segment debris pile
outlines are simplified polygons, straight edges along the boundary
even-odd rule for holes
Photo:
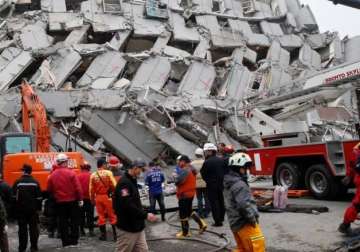
[[[1,0],[0,27],[0,132],[20,131],[18,123],[21,98],[17,88],[23,78],[27,79],[36,89],[47,110],[52,127],[54,145],[81,150],[89,156],[107,150],[129,161],[139,157],[148,161],[158,157],[166,161],[178,153],[186,154],[192,157],[196,147],[208,141],[233,145],[237,148],[262,146],[261,136],[277,133],[299,133],[299,138],[317,140],[329,133],[328,127],[332,126],[331,137],[349,137],[353,131],[349,123],[357,118],[356,91],[352,83],[360,74],[359,68],[351,76],[337,77],[343,69],[352,70],[354,62],[360,61],[359,37],[340,39],[337,33],[320,33],[315,18],[309,7],[301,4],[298,0],[56,0]]]

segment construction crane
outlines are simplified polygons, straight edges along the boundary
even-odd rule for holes
[[[335,4],[339,4],[354,8],[360,9],[360,0],[328,0],[334,3]]]
[[[23,133],[8,133],[0,135],[0,171],[3,175],[4,180],[11,185],[22,175],[22,168],[24,164],[32,165],[33,170],[32,174],[39,182],[42,190],[45,191],[47,187],[47,179],[54,165],[56,157],[59,153],[50,151],[51,143],[50,129],[48,125],[46,111],[45,107],[38,96],[30,85],[24,80],[21,85],[22,105],[22,117]],[[69,166],[79,171],[80,165],[84,164],[84,159],[81,153],[77,152],[67,152],[66,154],[69,158]]]

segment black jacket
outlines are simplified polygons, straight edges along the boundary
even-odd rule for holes
[[[25,214],[32,214],[36,212],[41,210],[42,197],[41,192],[40,186],[37,180],[36,180],[30,175],[24,175],[14,182],[13,189],[13,194],[15,205],[15,209],[16,213],[20,215]]]
[[[117,184],[114,195],[113,202],[113,207],[118,218],[117,224],[118,228],[128,232],[136,233],[144,230],[145,226],[145,219],[147,218],[147,214],[144,210],[141,203],[140,197],[137,186],[137,180],[132,177],[126,172]]]
[[[204,163],[200,171],[202,177],[206,183],[208,188],[209,187],[223,187],[223,182],[225,169],[226,169],[225,165],[225,161],[221,158],[216,156],[212,156],[208,158],[207,158]]]
[[[10,209],[12,204],[12,190],[10,186],[4,181],[1,178],[0,183],[0,196],[2,200],[8,214],[9,214]]]

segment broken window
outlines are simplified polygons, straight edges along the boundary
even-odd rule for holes
[[[263,31],[262,30],[259,22],[249,22],[250,27],[252,32],[256,34],[263,34]]]
[[[217,19],[219,24],[222,28],[230,28],[230,26],[227,18],[219,17],[218,15]]]
[[[152,38],[146,37],[148,38],[143,37],[145,38],[130,38],[125,48],[125,52],[129,53],[133,52],[137,52],[148,51],[152,48],[155,43],[156,38]]]
[[[252,0],[240,0],[242,8],[244,14],[250,14],[255,12],[255,8],[254,1]]]
[[[161,3],[159,0],[147,0],[146,3],[145,7],[146,11],[146,16],[150,18],[168,19],[168,13],[167,6],[165,3]]]
[[[121,11],[121,9],[120,0],[103,0],[103,11],[106,13],[120,13]]]
[[[212,11],[215,12],[220,12],[220,8],[221,4],[219,0],[213,0],[213,4]]]

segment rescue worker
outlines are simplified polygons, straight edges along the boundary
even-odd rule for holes
[[[155,222],[157,219],[155,215],[151,213],[146,213],[141,204],[141,202],[137,184],[137,179],[144,170],[146,165],[144,161],[136,159],[122,177],[116,186],[114,197],[113,206],[117,216],[117,226],[119,230],[117,242],[117,252],[145,252],[149,251],[144,232],[146,219],[151,222]]]
[[[59,229],[63,247],[74,245],[78,245],[79,233],[80,207],[83,206],[82,192],[80,183],[75,173],[68,165],[69,158],[65,153],[61,153],[57,155],[56,160],[57,167],[48,178],[48,182],[47,191],[54,196],[56,204],[56,210],[59,221]]]
[[[219,143],[217,146],[217,154],[220,158],[224,158],[225,154],[225,147],[226,147],[225,143]]]
[[[9,252],[9,245],[7,232],[8,228],[7,223],[7,219],[5,206],[1,198],[0,199],[0,251],[3,252]]]
[[[178,199],[180,220],[181,220],[181,231],[175,235],[178,238],[190,237],[191,236],[189,224],[189,218],[191,217],[199,226],[199,233],[201,234],[207,229],[207,225],[204,220],[202,220],[198,214],[192,210],[192,204],[196,191],[196,170],[190,165],[191,161],[186,155],[182,155],[179,162],[180,171],[175,183],[177,187],[177,191],[176,194]]]
[[[42,198],[40,186],[38,181],[31,176],[32,172],[32,167],[25,164],[22,169],[23,174],[20,178],[16,180],[13,186],[13,195],[14,199],[16,216],[18,221],[19,252],[25,252],[27,248],[28,240],[28,233],[30,236],[31,252],[38,251],[38,241],[40,229],[39,228],[39,216],[38,212],[42,211],[41,210],[42,204]]]
[[[106,224],[107,218],[112,226],[113,236],[114,242],[116,239],[116,229],[115,225],[117,221],[116,215],[114,213],[112,206],[112,196],[115,190],[116,182],[112,172],[106,169],[106,159],[99,159],[97,162],[97,166],[98,170],[91,175],[90,180],[90,198],[93,203],[95,203],[96,209],[98,216],[98,224],[101,234],[99,238],[100,240],[105,241],[107,240],[106,231]]]
[[[118,182],[123,174],[124,173],[120,170],[122,167],[122,165],[120,161],[117,157],[112,155],[113,156],[110,156],[108,163],[109,170],[113,173],[114,179],[115,177],[116,182]]]
[[[162,221],[165,221],[165,210],[164,197],[163,192],[162,185],[165,181],[165,176],[160,167],[154,164],[156,163],[152,162],[149,165],[150,168],[145,178],[145,183],[149,188],[149,192],[150,212],[154,214],[155,214],[155,210],[156,202],[158,202],[160,209],[161,217]]]
[[[252,164],[252,161],[249,155],[245,153],[235,153],[229,160],[229,173],[224,176],[224,194],[226,205],[226,210],[230,227],[233,233],[238,248],[232,251],[235,252],[265,252],[265,239],[258,223],[259,215],[256,204],[249,187],[247,179],[247,172],[250,168]]]
[[[214,220],[213,226],[217,227],[223,225],[224,218],[225,214],[225,210],[223,194],[223,180],[224,176],[225,166],[224,160],[216,155],[217,151],[217,147],[211,143],[206,143],[203,148],[205,156],[205,161],[200,171],[203,179],[206,182],[207,192],[213,218]]]
[[[90,198],[89,188],[90,186],[90,180],[91,172],[90,174],[91,167],[89,163],[85,162],[81,167],[81,171],[79,175],[78,173],[78,177],[82,190],[84,203],[82,208],[81,209],[80,231],[80,234],[84,236],[86,235],[85,230],[85,226],[87,226],[89,230],[89,236],[91,237],[95,236],[94,231],[94,206],[91,201]]]
[[[198,210],[198,214],[203,218],[207,218],[209,213],[211,212],[210,207],[207,195],[206,186],[206,184],[201,175],[200,171],[203,165],[204,161],[204,153],[202,148],[197,148],[195,151],[195,158],[196,159],[191,162],[191,166],[195,169],[197,173],[196,178],[196,193]]]
[[[354,167],[352,176],[354,176],[353,181],[354,183],[356,188],[356,192],[351,204],[346,210],[344,216],[343,221],[338,228],[338,231],[347,235],[351,235],[352,234],[351,223],[353,223],[357,218],[360,211],[360,156],[359,156],[356,161]]]
[[[1,173],[0,175],[0,196],[3,201],[3,203],[5,207],[7,213],[7,217],[9,218],[12,211],[11,212],[12,200],[12,190],[10,186],[3,180],[2,175]]]

